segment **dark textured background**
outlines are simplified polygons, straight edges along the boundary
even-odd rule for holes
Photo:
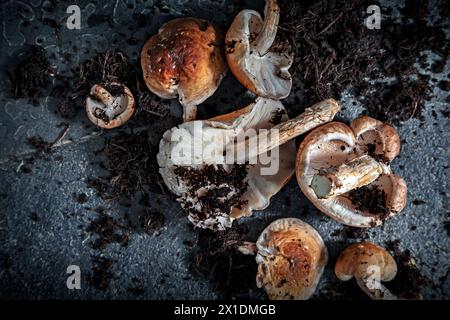
[[[89,236],[84,230],[95,213],[85,208],[101,206],[133,216],[135,208],[121,208],[117,202],[101,200],[85,183],[87,177],[106,173],[95,163],[103,158],[93,152],[101,148],[106,137],[115,133],[94,130],[82,112],[72,121],[63,145],[55,149],[49,160],[41,159],[32,169],[30,175],[19,172],[21,161],[33,151],[26,142],[27,137],[39,135],[49,141],[55,140],[62,130],[56,126],[64,121],[54,112],[61,99],[53,97],[40,99],[37,107],[24,100],[13,100],[9,94],[10,83],[2,71],[0,82],[0,298],[158,298],[200,299],[217,297],[208,280],[194,277],[188,270],[189,247],[182,242],[194,242],[197,235],[174,201],[157,194],[149,194],[153,207],[164,213],[166,220],[165,228],[155,235],[133,232],[128,246],[111,245],[101,252],[88,246]],[[149,35],[154,34],[162,23],[176,16],[185,15],[209,19],[225,29],[236,13],[244,7],[262,10],[263,1],[190,1],[186,0],[166,1],[57,1],[55,5],[48,1],[2,1],[0,12],[1,32],[0,39],[0,65],[3,70],[9,68],[24,44],[39,44],[49,52],[51,63],[59,74],[67,74],[70,68],[99,52],[120,47],[133,59],[137,59],[142,45]],[[443,225],[449,220],[449,199],[448,195],[450,130],[448,119],[441,114],[449,105],[444,102],[448,94],[436,87],[423,113],[424,120],[411,119],[397,128],[403,140],[402,153],[393,163],[393,170],[408,182],[409,202],[403,213],[385,223],[383,227],[368,230],[370,240],[382,244],[388,240],[401,239],[400,247],[411,251],[421,272],[434,282],[422,290],[425,298],[450,298],[449,259],[450,238]],[[332,262],[348,243],[332,232],[343,227],[316,211],[300,192],[297,182],[293,179],[275,198],[269,208],[239,222],[248,226],[254,234],[275,217],[287,216],[301,218],[316,228],[325,240]],[[223,113],[246,104],[250,97],[229,73],[222,86],[201,110],[203,116]],[[105,292],[94,288],[86,282],[92,267],[92,258],[100,255],[114,260],[112,271],[114,276]],[[78,4],[82,10],[82,30],[65,29],[66,9],[69,4]],[[71,291],[66,288],[66,267],[71,264],[80,265],[82,273],[82,290]],[[352,95],[344,94],[340,119],[349,120],[365,111],[360,106],[352,104]],[[333,276],[332,267],[329,263],[315,296],[319,299]],[[82,205],[75,201],[73,193],[86,193],[89,201]],[[163,126],[170,127],[176,120],[150,124],[159,133]],[[46,22],[45,18],[54,19],[60,27],[59,36]],[[448,62],[442,74],[432,75],[437,79],[449,78],[450,66]],[[138,296],[128,289],[136,287],[136,278],[142,291]],[[110,23],[99,21],[96,15],[112,16]],[[172,111],[174,118],[180,115],[180,109],[174,101]],[[41,218],[38,222],[31,219],[33,211]],[[136,18],[138,12],[148,17],[143,21]],[[73,55],[69,64],[64,57],[67,52]],[[261,292],[254,292],[254,298],[265,297]],[[426,201],[420,205],[412,204],[416,199]],[[150,137],[154,142],[160,139],[159,134]],[[130,45],[130,35],[138,41]],[[436,57],[430,52],[429,61]],[[293,102],[294,91],[289,99]]]

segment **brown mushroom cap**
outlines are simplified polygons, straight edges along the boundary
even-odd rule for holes
[[[402,210],[406,206],[407,190],[406,183],[400,177],[393,175],[387,162],[391,160],[398,154],[400,146],[400,139],[395,129],[369,117],[362,117],[353,121],[351,127],[339,122],[331,122],[315,129],[306,137],[300,146],[297,155],[296,175],[300,187],[304,194],[315,204],[317,208],[337,221],[344,224],[357,227],[369,227],[382,224],[383,220],[394,215]],[[383,169],[381,175],[367,186],[384,191],[386,208],[388,212],[387,216],[373,213],[368,209],[358,209],[346,194],[320,200],[311,187],[312,178],[321,171],[339,166],[367,153],[380,162]]]
[[[215,92],[226,72],[227,68],[223,53],[223,36],[217,28],[205,20],[193,18],[179,18],[166,23],[159,29],[159,33],[151,37],[145,44],[141,53],[141,65],[145,82],[150,90],[162,98],[169,99],[178,97],[181,104],[186,108],[200,104]],[[188,114],[186,120],[193,120],[195,116],[195,110],[191,110],[192,114]]]
[[[102,128],[111,129],[118,127],[126,123],[130,119],[134,112],[135,106],[135,100],[129,88],[124,85],[117,83],[111,83],[107,86],[95,85],[91,88],[90,94],[85,101],[85,108],[86,114],[91,122]],[[107,90],[113,87],[120,87],[123,92],[114,96]]]
[[[270,224],[261,234],[256,244],[258,251],[256,258],[258,264],[257,285],[264,288],[270,299],[282,300],[287,299],[307,299],[314,293],[328,259],[328,253],[325,245],[321,237],[317,231],[309,225],[299,219],[291,218],[277,220]]]
[[[347,281],[353,278],[364,278],[371,275],[371,271],[367,269],[371,266],[375,266],[379,267],[380,281],[391,281],[396,276],[397,270],[397,264],[391,255],[383,248],[370,242],[364,241],[366,242],[356,243],[351,245],[344,250],[339,256],[335,266],[335,273],[338,278],[343,281]]]

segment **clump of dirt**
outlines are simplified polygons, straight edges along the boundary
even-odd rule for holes
[[[122,132],[107,140],[105,145],[104,152],[107,158],[107,166],[110,173],[109,182],[113,189],[113,194],[129,197],[138,191],[145,192],[147,188],[154,192],[160,193],[164,193],[166,189],[159,172],[159,167],[156,158],[158,151],[158,146],[150,143],[148,130],[144,130],[133,134]]]
[[[52,144],[52,143],[46,141],[40,136],[32,136],[27,139],[28,144],[29,144],[35,149],[37,153],[41,154],[44,153],[48,154],[51,153],[52,149],[51,150]]]
[[[424,50],[430,50],[439,55],[439,60],[446,60],[449,55],[449,47],[445,33],[441,27],[428,24],[428,2],[424,0],[407,1],[401,10],[402,18],[398,22],[389,8],[381,7],[381,29],[369,30],[364,22],[366,8],[374,3],[368,0],[347,1],[343,0],[331,1],[289,1],[281,1],[280,34],[288,39],[295,53],[295,59],[290,71],[294,73],[294,90],[304,91],[304,99],[296,102],[301,109],[325,98],[340,98],[341,93],[350,88],[373,117],[389,122],[396,123],[420,116],[429,92],[429,77],[419,77],[415,81],[413,75],[418,75],[414,65],[418,61],[425,67]],[[394,85],[386,84],[373,85],[367,80],[379,80],[387,77],[395,79]],[[445,20],[444,15],[439,23]]]
[[[109,245],[113,243],[117,243],[123,246],[128,246],[129,236],[131,229],[130,222],[126,219],[120,218],[116,218],[107,213],[104,209],[100,208],[97,210],[99,215],[93,220],[90,223],[86,229],[87,232],[91,234],[93,239],[90,243],[91,247],[97,250],[101,250],[105,248]]]
[[[409,250],[402,251],[399,247],[400,241],[398,240],[386,242],[386,247],[391,253],[397,263],[398,269],[397,275],[392,281],[384,283],[386,287],[401,298],[410,299],[421,299],[421,289],[423,286],[431,284],[431,280],[422,275],[415,262],[414,258]]]
[[[186,195],[179,198],[178,200],[189,215],[199,221],[203,221],[218,214],[225,213],[229,213],[232,207],[241,208],[246,202],[241,199],[242,195],[246,192],[248,185],[247,177],[248,171],[248,165],[235,164],[228,170],[221,165],[204,165],[202,168],[196,169],[188,167],[176,167],[174,171],[178,178],[185,183],[188,189]],[[208,186],[215,186],[200,194],[199,191]],[[195,204],[191,199],[196,199]]]
[[[113,266],[113,260],[104,257],[99,256],[92,258],[93,264],[88,280],[91,285],[97,289],[105,291],[109,286],[110,282],[113,278],[112,268]]]
[[[366,229],[348,226],[345,226],[340,229],[333,232],[331,236],[337,237],[337,236],[341,237],[345,240],[350,239],[366,239],[368,236]]]
[[[51,76],[53,76],[53,71],[48,60],[48,57],[45,50],[41,47],[33,45],[25,51],[21,52],[18,56],[18,60],[13,71],[9,75],[12,86],[12,93],[15,98],[28,98],[36,105],[38,98],[44,96],[49,85]]]
[[[218,292],[224,299],[237,298],[251,298],[258,289],[256,286],[256,280],[257,265],[254,257],[241,254],[236,247],[246,240],[244,230],[237,228],[231,228],[224,231],[216,232],[209,230],[203,229],[199,231],[193,252],[189,261],[189,267],[191,272],[196,276],[205,277],[209,278],[212,288]]]
[[[357,210],[369,212],[372,214],[378,215],[381,219],[386,219],[390,212],[386,204],[386,196],[385,191],[381,189],[371,185],[367,185],[350,191],[346,195],[352,202]]]
[[[161,212],[147,208],[146,208],[141,216],[139,216],[139,222],[140,226],[145,233],[149,234],[153,234],[163,228],[165,224],[165,217]]]

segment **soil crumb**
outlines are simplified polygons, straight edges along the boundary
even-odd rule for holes
[[[100,257],[94,257],[92,260],[93,265],[92,266],[91,272],[88,279],[89,282],[94,288],[105,291],[109,286],[110,282],[113,278],[112,268],[113,266],[113,261],[107,258],[98,256]]]
[[[260,290],[256,286],[256,278],[257,266],[255,257],[241,254],[236,248],[245,240],[245,230],[234,227],[224,231],[216,232],[205,229],[200,230],[189,261],[189,268],[194,276],[207,277],[210,281],[212,288],[218,292],[222,298],[228,299],[233,298],[241,298],[248,299],[254,297],[256,292]]]
[[[159,231],[164,227],[165,223],[165,217],[161,212],[147,208],[146,208],[144,212],[145,213],[140,216],[139,217],[139,222],[140,226],[145,233],[150,234],[154,234],[154,233]]]
[[[15,99],[24,98],[29,98],[36,106],[38,98],[45,96],[53,71],[51,68],[46,51],[40,46],[33,45],[26,50],[20,53],[17,58],[18,60],[16,65],[10,76],[12,87],[12,93]]]
[[[396,262],[397,262],[398,270],[396,277],[390,282],[384,282],[385,286],[400,297],[407,299],[421,299],[421,288],[426,285],[430,285],[432,281],[421,274],[415,262],[414,258],[409,250],[401,251],[399,247],[400,243],[399,239],[394,241],[388,241],[385,243],[387,248],[393,256]]]
[[[352,202],[358,210],[363,211],[369,212],[372,214],[378,215],[381,219],[385,219],[390,214],[389,210],[386,205],[386,195],[383,190],[373,186],[368,185],[352,190],[346,194],[347,196]]]
[[[129,221],[124,218],[117,218],[113,217],[101,208],[97,210],[99,215],[93,220],[90,223],[85,230],[91,235],[91,240],[90,244],[92,248],[97,250],[101,250],[105,248],[109,245],[113,243],[117,243],[123,246],[128,246],[129,236],[131,231],[131,227]]]

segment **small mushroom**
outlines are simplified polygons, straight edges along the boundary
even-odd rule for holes
[[[122,84],[114,82],[103,85],[97,84],[92,87],[90,91],[90,94],[87,98],[85,104],[86,113],[90,121],[102,128],[111,129],[123,125],[130,119],[134,112],[135,104],[134,98],[129,88]]]
[[[293,175],[295,167],[295,144],[293,138],[326,122],[331,121],[340,108],[335,100],[325,100],[309,108],[295,119],[288,120],[287,114],[281,102],[258,97],[255,102],[243,109],[208,120],[187,122],[165,132],[161,141],[157,157],[161,175],[168,188],[178,196],[178,200],[187,213],[190,221],[197,227],[222,230],[231,226],[233,220],[243,216],[251,215],[253,210],[262,210],[269,205],[271,197],[276,194]],[[277,118],[280,123],[273,122]]]
[[[287,51],[287,46],[273,46],[276,37],[280,11],[276,0],[267,0],[265,5],[264,20],[255,10],[243,10],[236,16],[227,33],[226,38],[226,56],[230,69],[237,79],[247,88],[259,96],[277,100],[285,98],[289,95],[292,85],[292,78],[288,70],[293,62],[292,56]]]
[[[315,291],[328,259],[328,251],[319,233],[312,227],[299,219],[293,218],[286,218],[274,221],[262,232],[257,241],[256,245],[251,243],[246,243],[238,248],[244,254],[256,254],[256,261],[258,264],[258,270],[256,281],[259,288],[263,287],[271,300],[307,300]]]
[[[196,116],[197,106],[213,94],[217,89],[227,70],[223,50],[223,36],[219,30],[206,20],[191,18],[179,18],[168,22],[161,27],[158,33],[150,38],[145,44],[141,53],[141,65],[145,82],[149,89],[163,99],[178,98],[184,110],[183,115],[184,121],[194,120]]]
[[[338,279],[345,281],[355,278],[359,287],[372,299],[394,300],[399,299],[381,283],[390,281],[395,278],[397,271],[397,264],[391,255],[383,248],[370,242],[362,242],[353,244],[346,248],[340,255],[335,266],[335,273]]]
[[[298,183],[302,191],[314,204],[317,208],[340,223],[356,227],[370,227],[382,224],[384,220],[402,211],[406,204],[407,188],[405,181],[400,177],[391,173],[390,162],[398,155],[400,148],[400,139],[395,129],[388,125],[370,117],[365,116],[353,120],[350,126],[337,122],[331,122],[314,130],[304,139],[298,151],[296,172]]]

